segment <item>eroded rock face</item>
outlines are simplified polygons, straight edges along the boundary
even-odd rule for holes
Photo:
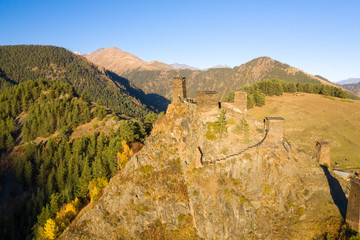
[[[326,222],[330,219],[340,219],[341,216],[331,197],[327,181],[322,170],[312,158],[306,155],[287,142],[274,142],[263,138],[265,134],[262,123],[256,122],[228,109],[227,114],[227,134],[220,135],[213,132],[211,127],[218,113],[209,114],[200,112],[194,104],[180,104],[170,105],[166,116],[157,122],[143,149],[131,159],[123,171],[113,178],[98,201],[83,212],[71,226],[63,234],[62,239],[198,239],[310,239],[328,230]]]

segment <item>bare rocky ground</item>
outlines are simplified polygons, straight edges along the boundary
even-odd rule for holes
[[[151,135],[145,142],[145,147],[130,160],[123,171],[111,179],[101,198],[80,215],[62,235],[60,239],[312,239],[327,233],[332,234],[337,231],[342,221],[341,215],[331,196],[328,182],[323,170],[311,156],[307,155],[290,142],[277,140],[268,136],[262,143],[265,135],[262,123],[245,117],[240,113],[227,109],[228,130],[226,135],[212,134],[208,126],[216,120],[217,111],[202,113],[192,104],[171,104],[167,114],[156,123]]]

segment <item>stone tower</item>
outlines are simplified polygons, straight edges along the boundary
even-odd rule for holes
[[[346,216],[346,222],[353,228],[357,231],[359,232],[360,228],[360,180],[358,179],[351,179],[351,186],[348,201]]]
[[[282,142],[283,140],[283,126],[284,118],[280,117],[265,117],[264,122],[264,127],[267,132],[267,138],[271,140],[280,141]]]
[[[208,111],[217,110],[219,109],[218,94],[217,92],[213,91],[198,91],[196,95],[196,102],[197,108],[201,111]]]
[[[244,114],[247,110],[247,90],[238,90],[233,93],[235,93],[234,100],[234,106],[241,110]]]
[[[186,94],[186,82],[185,77],[174,77],[173,80],[173,102],[182,102],[187,97]]]
[[[317,141],[316,144],[316,156],[317,160],[320,165],[329,166],[327,167],[331,168],[330,147],[330,146],[329,142],[323,141]]]

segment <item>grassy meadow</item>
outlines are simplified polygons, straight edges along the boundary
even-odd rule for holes
[[[267,116],[280,116],[285,119],[284,128],[284,135],[290,142],[295,143],[297,147],[312,155],[314,154],[316,140],[329,141],[331,145],[331,160],[340,164],[338,168],[346,170],[355,169],[360,169],[360,101],[328,97],[312,94],[301,93],[299,94],[286,94],[279,96],[266,97],[266,105],[262,107],[254,107],[248,111],[248,116],[257,120],[261,120]]]

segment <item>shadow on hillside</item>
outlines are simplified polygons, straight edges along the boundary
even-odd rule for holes
[[[330,188],[330,192],[334,202],[338,208],[344,220],[345,220],[346,216],[347,204],[347,199],[343,190],[338,180],[329,173],[328,167],[324,166],[321,166],[327,179]]]
[[[164,111],[166,111],[169,104],[170,104],[170,100],[160,95],[155,93],[145,94],[144,91],[134,85],[127,79],[118,75],[115,73],[110,71],[106,71],[107,76],[111,78],[114,82],[119,84],[125,87],[126,91],[127,92],[132,96],[138,99],[143,103],[147,105],[150,108],[159,112]]]
[[[165,113],[167,109],[169,104],[171,103],[171,101],[164,97],[155,93],[148,93],[150,94],[146,94],[147,101],[148,101],[154,106],[155,106],[158,111],[160,112],[164,111]]]

